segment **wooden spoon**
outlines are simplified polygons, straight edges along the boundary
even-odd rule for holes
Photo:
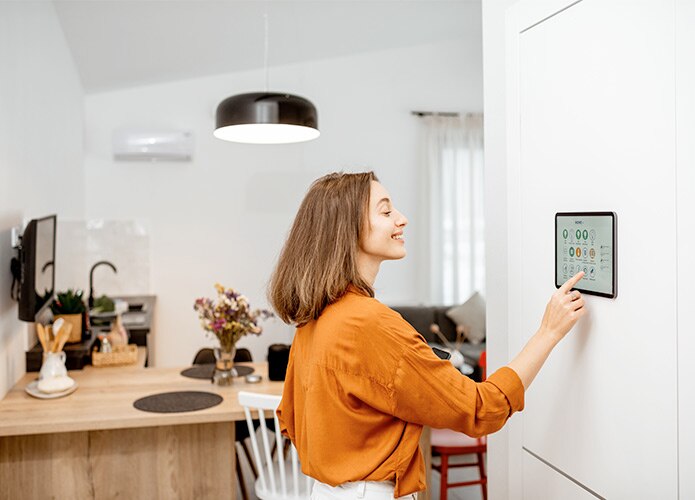
[[[56,340],[57,345],[54,352],[58,352],[62,351],[64,345],[68,339],[70,335],[72,328],[72,324],[66,324],[60,331],[57,339]]]
[[[62,330],[64,323],[64,321],[61,317],[54,322],[52,326],[52,330],[53,342],[51,352],[59,352],[58,345],[60,341]]]
[[[54,340],[53,334],[52,331],[52,326],[50,325],[45,325],[44,328],[48,352],[53,352]]]
[[[59,319],[55,320],[52,326],[53,334],[56,338],[58,335],[58,333],[65,323],[63,318],[57,318]]]
[[[48,350],[46,335],[46,333],[42,324],[38,323],[36,323],[37,335],[42,346],[44,352],[47,352]]]

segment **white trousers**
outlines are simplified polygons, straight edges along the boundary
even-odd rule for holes
[[[311,496],[311,500],[394,500],[394,488],[395,484],[390,481],[379,482],[369,481],[349,482],[333,487],[315,480],[313,486]],[[415,500],[416,494],[415,493],[403,496],[395,500]]]

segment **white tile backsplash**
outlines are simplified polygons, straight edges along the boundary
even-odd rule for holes
[[[57,232],[56,263],[56,281],[57,291],[63,291],[69,288],[78,288],[84,290],[86,299],[89,293],[89,272],[92,265],[101,260],[108,260],[118,269],[116,274],[107,266],[99,266],[94,272],[93,284],[95,297],[105,295],[129,295],[150,293],[150,232],[146,221],[130,220],[105,220],[101,219],[81,220],[59,220]]]

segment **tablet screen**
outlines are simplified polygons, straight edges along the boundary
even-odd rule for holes
[[[557,213],[555,220],[555,239],[556,243],[555,276],[556,287],[560,287],[565,281],[580,271],[584,271],[585,275],[574,288],[582,292],[601,296],[614,298],[617,294],[616,253],[616,214],[612,212],[575,212],[571,213]]]

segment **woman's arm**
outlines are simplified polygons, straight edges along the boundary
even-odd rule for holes
[[[529,341],[519,354],[507,365],[516,372],[521,380],[525,389],[529,387],[552,350],[564,337],[574,325],[586,312],[584,308],[584,300],[579,291],[570,291],[583,276],[584,272],[579,272],[563,284],[552,296],[547,306],[539,329]]]
[[[583,273],[578,273],[559,288],[552,296],[546,308],[539,330],[511,363],[491,374],[485,382],[477,383],[463,375],[448,362],[438,358],[418,333],[399,316],[383,315],[371,328],[379,339],[386,339],[382,346],[401,346],[393,383],[386,386],[392,396],[393,407],[386,411],[402,420],[438,428],[446,428],[463,432],[470,436],[479,436],[492,433],[501,428],[511,415],[524,408],[524,391],[531,383],[552,350],[585,312],[583,299],[578,291],[570,292],[571,288],[583,277]],[[361,399],[374,407],[370,392],[361,395]]]

